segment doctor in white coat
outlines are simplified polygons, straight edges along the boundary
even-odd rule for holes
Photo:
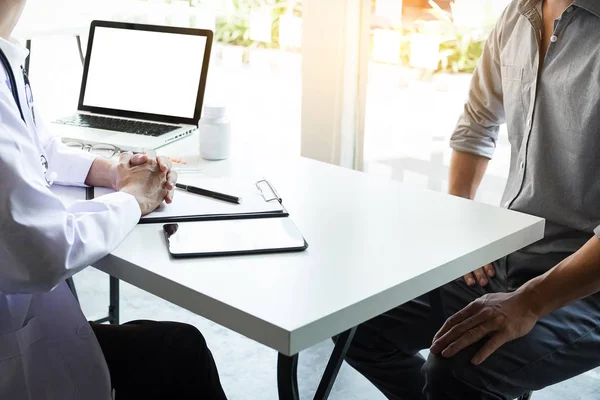
[[[212,357],[201,334],[193,327],[184,324],[137,321],[120,326],[89,324],[64,280],[113,250],[135,226],[141,215],[152,211],[164,201],[171,202],[176,175],[166,159],[123,153],[118,164],[63,145],[58,137],[50,135],[42,121],[36,120],[30,88],[26,84],[22,64],[29,53],[9,39],[26,0],[0,0],[0,48],[3,61],[0,71],[0,399],[15,400],[32,399],[56,400],[161,399],[225,399]],[[114,188],[117,192],[91,201],[83,201],[66,208],[50,190],[52,184],[105,186]]]

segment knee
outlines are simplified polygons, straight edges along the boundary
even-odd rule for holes
[[[197,328],[189,324],[177,323],[170,323],[168,338],[166,341],[168,350],[171,356],[181,361],[186,359],[193,358],[208,352],[208,347],[205,338]]]
[[[425,395],[435,392],[441,388],[447,386],[447,382],[452,381],[452,368],[451,361],[437,355],[430,354],[421,371],[425,379],[425,386],[424,391]],[[429,398],[429,395],[426,397]]]
[[[176,342],[181,344],[181,347],[185,347],[190,348],[191,345],[195,348],[206,348],[207,346],[206,340],[202,334],[195,326],[187,324],[181,323],[174,323],[174,327],[172,333],[172,337]]]
[[[476,373],[470,363],[468,358],[460,357],[460,354],[450,359],[447,359],[438,355],[430,354],[426,362],[422,368],[422,373],[425,379],[425,384],[423,392],[427,400],[455,400],[480,399],[481,392],[475,382],[470,381],[476,378]]]

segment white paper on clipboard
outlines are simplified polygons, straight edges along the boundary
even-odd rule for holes
[[[223,216],[230,216],[246,214],[263,214],[286,213],[278,195],[269,182],[263,179],[256,180],[248,179],[204,177],[195,177],[187,176],[179,180],[180,183],[243,198],[241,204],[235,204],[187,192],[179,189],[175,189],[174,200],[172,204],[163,203],[158,209],[142,218],[142,222],[160,222],[168,220],[186,219],[196,217]],[[95,188],[95,198],[112,192],[112,189]]]

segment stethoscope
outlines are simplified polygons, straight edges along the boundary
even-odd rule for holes
[[[0,60],[8,76],[8,81],[7,83],[15,101],[22,120],[27,126],[27,122],[24,115],[19,98],[16,79],[12,69],[8,60],[2,49],[0,47]],[[33,97],[31,88],[26,71],[21,67],[23,74],[25,85],[25,91],[27,98],[27,102],[30,108],[34,124],[35,124],[35,114],[33,108]],[[45,154],[40,154],[40,161],[43,168],[45,181],[50,187],[55,179],[55,174],[51,173],[49,178],[47,172],[48,172],[49,164]]]

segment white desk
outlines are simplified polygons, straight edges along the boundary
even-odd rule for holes
[[[412,189],[395,182],[305,159],[271,163],[260,156],[254,162],[240,158],[215,163],[198,163],[204,167],[203,173],[214,176],[265,176],[274,184],[291,216],[309,243],[309,249],[302,253],[199,259],[171,259],[166,251],[161,224],[139,225],[113,253],[95,264],[96,268],[211,320],[280,352],[279,369],[280,398],[297,398],[295,368],[298,352],[346,330],[351,340],[355,326],[413,298],[426,293],[482,265],[506,255],[543,237],[544,221],[538,218],[433,192]],[[197,138],[193,136],[165,148],[162,153],[185,156],[194,165]],[[325,398],[332,383],[332,379],[317,397]],[[333,364],[330,378],[334,379],[338,369]],[[342,364],[343,348],[334,364]]]

